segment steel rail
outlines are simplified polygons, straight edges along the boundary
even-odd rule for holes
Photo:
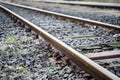
[[[60,4],[74,5],[87,6],[93,7],[97,7],[104,8],[102,7],[107,8],[112,8],[119,9],[120,8],[120,4],[118,3],[110,3],[96,2],[90,2],[76,1],[41,1],[41,0],[37,2],[51,3],[53,3],[57,4],[55,3]]]
[[[0,3],[7,4],[19,7],[31,10],[40,12],[45,14],[52,15],[59,18],[60,17],[61,18],[68,19],[74,21],[81,22],[89,24],[98,26],[99,28],[99,26],[107,28],[119,29],[120,31],[120,26],[110,24],[97,21],[87,19],[83,18],[81,18],[73,16],[63,14],[50,11],[40,9],[26,6],[12,3],[6,2],[2,2]]]
[[[115,75],[99,65],[94,62],[80,53],[76,51],[61,41],[51,35],[39,27],[30,22],[17,14],[10,10],[2,6],[0,6],[0,8],[1,8],[7,12],[8,13],[15,17],[30,28],[42,37],[48,42],[54,46],[58,49],[63,52],[70,58],[79,66],[83,68],[83,69],[91,74],[95,77],[97,78],[95,79],[102,80],[120,80],[120,78]]]

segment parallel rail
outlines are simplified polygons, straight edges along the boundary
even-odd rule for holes
[[[74,5],[86,6],[95,7],[104,8],[102,7],[107,8],[112,8],[119,9],[120,8],[120,4],[118,3],[108,3],[98,2],[100,3],[96,2],[89,2],[75,1],[38,1],[41,2],[49,3],[53,3],[57,4],[55,3],[60,4]]]
[[[23,23],[25,24],[33,30],[38,34],[41,36],[48,42],[54,46],[61,51],[65,51],[63,52],[74,61],[77,65],[81,67],[85,70],[91,74],[99,80],[119,80],[120,78],[118,78],[118,77],[107,70],[94,62],[80,53],[76,51],[67,45],[51,35],[43,30],[37,26],[33,24],[17,14],[6,8],[2,6],[0,6],[3,9],[7,12],[14,16],[15,17]],[[42,10],[33,8],[29,8],[32,10],[43,11],[43,13],[52,14],[58,16],[58,13],[56,13],[50,12],[50,13],[47,11]],[[95,24],[99,24],[95,22],[95,23],[90,22],[89,20],[85,21],[82,18],[82,20],[79,18],[73,17],[72,18],[74,18],[74,20],[85,22]],[[108,26],[112,27],[113,29],[113,27],[119,29],[120,29],[120,27],[118,26],[111,25],[111,26],[108,23],[107,25],[102,23],[99,25],[103,24],[103,25],[108,27]],[[72,17],[68,16],[61,15],[58,17],[62,17],[72,19],[70,18]],[[18,5],[14,4],[15,6],[19,6],[24,8],[28,8],[30,7],[25,7]]]
[[[31,10],[40,12],[45,14],[52,15],[59,18],[60,17],[66,19],[70,19],[68,20],[74,21],[81,22],[93,25],[102,26],[103,27],[115,29],[119,29],[120,31],[120,26],[110,24],[97,21],[93,20],[85,19],[86,18],[81,18],[73,16],[67,15],[60,13],[49,11],[36,8],[26,6],[12,3],[6,2],[2,2],[0,3],[7,4],[19,7]]]
[[[84,19],[85,18],[80,18],[72,16],[70,16],[66,15],[53,12],[39,9],[31,7],[23,6],[16,4],[5,2],[1,2],[3,3],[16,6],[18,7],[22,7],[23,8],[32,10],[44,13],[49,15],[53,15],[57,17],[61,17],[67,19],[76,21],[81,22],[88,23],[89,24],[96,25],[104,27],[111,28],[119,29],[120,31],[120,26],[113,25],[109,24],[96,21],[92,20]],[[120,57],[120,53],[115,52],[111,52],[108,54],[100,56],[99,54],[94,54],[94,56],[89,55],[85,55],[91,59],[95,59],[93,60],[99,59],[112,58],[116,58]],[[109,52],[104,52],[107,53]]]

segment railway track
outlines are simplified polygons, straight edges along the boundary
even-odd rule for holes
[[[113,29],[107,29],[110,28],[115,28],[119,29],[120,27],[118,26],[108,24],[95,21],[85,19],[81,18],[74,17],[68,16],[67,17],[73,20],[86,22],[92,24],[99,25],[97,26],[93,26],[86,24],[84,24],[76,22],[72,22],[68,20],[68,21],[56,19],[54,16],[52,17],[45,15],[41,13],[36,13],[33,11],[27,10],[20,8],[18,8],[18,10],[22,10],[24,12],[18,12],[14,7],[6,5],[6,6],[27,19],[37,25],[49,32],[49,33],[53,35],[67,44],[79,51],[83,53],[95,52],[99,49],[100,52],[104,51],[109,50],[119,49],[119,30]],[[59,14],[53,13],[54,15],[58,15],[59,17]],[[34,13],[36,16],[31,17]],[[60,16],[67,18],[63,15],[60,15]],[[29,15],[25,15],[23,14],[28,14],[29,12]],[[99,26],[104,26],[102,27],[97,27]],[[103,28],[103,27],[107,27],[108,28]],[[44,20],[41,18],[45,18]],[[28,8],[29,10],[29,7],[25,7]],[[55,21],[54,22],[54,23],[51,22]],[[50,14],[52,14],[51,12]],[[49,12],[48,13],[49,15]],[[64,25],[61,25],[62,24]],[[85,51],[87,52],[84,52]]]
[[[67,59],[63,56],[61,56],[63,58],[61,58],[62,60],[55,61],[56,58],[55,54],[59,52],[53,48],[39,36],[34,32],[30,30],[27,26],[27,25],[22,22],[18,21],[20,20],[18,18],[17,20],[12,17],[13,15],[7,12],[3,9],[0,6],[0,27],[1,25],[0,32],[0,80],[17,80],[15,79],[24,80],[46,80],[61,80],[68,79],[70,80],[75,79],[73,80],[82,79],[86,79],[86,80],[91,78],[93,79],[90,74],[87,73],[81,69],[74,65],[70,64],[69,60]],[[60,55],[59,58],[60,59]],[[54,57],[55,59],[53,59]],[[90,78],[87,78],[88,77]]]
[[[60,13],[69,15],[76,16],[82,18],[91,19],[89,20],[94,20],[102,22],[111,24],[115,25],[119,25],[120,27],[120,22],[119,24],[120,18],[120,14],[119,16],[120,12],[118,8],[118,10],[110,8],[109,9],[103,8],[89,7],[83,6],[73,5],[75,6],[62,4],[49,3],[34,1],[25,1],[27,2],[22,2],[17,4],[27,5],[25,6],[30,6],[46,10]]]
[[[77,52],[70,48],[67,51],[67,48],[68,46],[65,45],[64,43],[59,42],[57,43],[57,40],[53,38],[53,39],[49,39],[47,38],[48,36],[46,36],[45,34],[43,34],[43,32],[42,33],[37,30],[37,27],[35,28],[32,27],[30,24],[27,23],[30,26],[36,31],[39,32],[40,35],[45,38],[45,40],[47,40],[48,42],[52,43],[54,46],[56,46],[58,49],[60,49],[60,50],[65,50],[65,53],[68,53],[68,56],[70,56],[72,59],[78,63],[78,65],[81,65],[82,62],[83,67],[85,69],[87,67],[87,65],[91,65],[91,64],[89,64],[89,61],[92,62],[91,60],[90,60],[80,54],[79,54]],[[109,78],[110,79],[112,76],[115,77],[115,76],[105,70],[106,72],[105,73],[100,71],[100,70],[98,70],[98,68],[104,69],[99,66],[97,64],[93,63],[91,63],[96,65],[92,65],[92,67],[88,69],[91,69],[90,71],[89,70],[85,70],[88,71],[89,73],[92,73],[94,75],[98,73],[98,75],[97,75],[98,78],[98,75],[100,76],[101,74],[99,74],[99,73],[102,73],[102,76],[101,76],[102,78],[101,79],[107,78],[106,79]],[[104,23],[99,24],[99,26],[104,26],[104,27],[107,26],[108,27],[109,26],[110,28],[113,28],[114,27],[115,28],[110,30],[111,33],[112,31],[116,33],[111,34],[112,36],[118,35],[119,34],[119,30],[118,31],[114,31],[114,29],[116,30],[116,28],[119,29],[119,26],[114,26],[114,25],[104,24]],[[81,25],[85,27],[81,27],[84,32],[84,29],[89,28],[91,26],[87,24],[83,24],[81,23],[80,24],[77,22],[77,25],[79,25],[79,26]],[[77,19],[73,19],[73,20],[82,21],[82,22],[87,22],[87,23],[96,24],[96,25],[99,23],[95,22],[93,23],[88,20],[84,21],[84,20],[80,19],[77,18]],[[52,29],[51,27],[47,27],[45,23],[47,23],[47,22],[43,22],[43,21],[41,22],[42,26],[45,26],[44,28],[42,27],[43,29],[47,30],[47,29],[45,29],[46,26],[48,29]],[[22,9],[22,8],[20,9],[19,7],[18,9],[14,9],[14,7],[5,5],[4,6],[7,6],[9,8],[11,7],[11,10],[13,10],[13,11],[15,10],[16,11],[19,9],[19,10],[23,10],[24,12],[25,13],[24,9]],[[30,17],[28,18],[26,17],[25,16],[28,16],[26,15],[24,16],[22,14],[20,14],[20,12],[18,14],[19,14],[29,20]],[[47,16],[47,17],[45,17],[42,15],[42,18],[49,19],[51,17]],[[92,69],[93,67],[94,66],[95,68],[97,68],[97,70],[98,72],[97,72],[96,71],[94,72],[94,70]],[[75,22],[73,22],[71,23],[71,21],[67,20],[70,24],[74,24],[74,23],[76,24]],[[97,27],[98,28],[98,32],[99,30],[104,31],[104,29],[102,28],[99,29],[99,27]],[[34,23],[34,19],[31,18],[30,21],[33,21],[33,23],[37,25],[36,23]],[[104,74],[108,76],[109,75],[109,77],[105,77],[103,78],[103,74]],[[35,13],[37,18],[39,17],[37,16],[38,13],[40,15],[40,13],[39,12]],[[119,49],[119,46],[116,47],[113,47],[113,49],[116,49],[116,48]],[[64,20],[64,21],[60,19],[57,20],[63,21],[65,23],[67,22]],[[52,18],[56,20],[56,18],[53,15]],[[67,24],[63,26],[69,26],[69,24]],[[77,58],[78,61],[75,60],[74,58]],[[59,24],[59,21],[56,22],[57,24]],[[118,40],[115,38],[115,41],[118,41],[119,39]],[[28,12],[33,12],[33,11],[30,11],[28,10]],[[71,19],[70,16],[67,16],[70,19]],[[110,29],[107,29],[105,28],[105,31]],[[56,29],[53,29],[51,32],[53,32],[53,30],[56,30]],[[68,29],[69,28],[70,29],[71,27],[65,28]],[[63,18],[65,18],[65,16],[62,16]],[[63,46],[61,44],[64,44],[65,46]],[[72,26],[73,28],[71,29],[76,28]],[[96,26],[93,27],[96,29]],[[55,33],[53,33],[54,36],[56,36],[56,35],[54,35]],[[81,63],[78,63],[79,60]],[[49,13],[49,15],[52,13]],[[58,47],[58,44],[59,44],[59,47]],[[117,43],[115,42],[114,44]],[[52,20],[53,22],[54,20]],[[50,24],[50,22],[48,22]],[[55,26],[56,24],[54,24]],[[61,29],[61,31],[63,30]],[[70,30],[69,32],[71,32]],[[93,71],[93,73],[91,71]],[[35,26],[35,25],[32,25]],[[51,26],[54,27],[54,26]],[[67,32],[67,31],[64,31]],[[85,36],[88,37],[88,36]],[[111,74],[111,77],[110,74]],[[100,80],[100,77],[99,77]],[[27,12],[27,10],[26,11]],[[21,20],[23,20],[21,19]],[[41,30],[41,31],[43,31]],[[88,31],[90,31],[88,30]],[[55,32],[57,32],[55,31]],[[85,31],[85,32],[87,32]],[[54,42],[56,42],[54,43]],[[75,57],[73,58],[73,57]],[[81,61],[81,60],[83,60]],[[88,64],[86,65],[86,64]],[[28,8],[28,7],[27,7]],[[5,9],[5,8],[4,8]],[[33,8],[32,8],[33,9]],[[35,10],[34,10],[35,11]],[[43,13],[43,12],[42,13]],[[45,13],[45,12],[44,12]],[[30,14],[31,15],[31,14]],[[57,14],[56,14],[57,15]],[[59,16],[60,17],[60,16]],[[26,23],[26,22],[25,22]],[[53,24],[52,24],[53,25]],[[71,26],[71,25],[70,25]],[[59,28],[58,28],[59,29]],[[93,28],[92,28],[93,29]],[[39,29],[40,30],[40,29]],[[91,29],[90,29],[91,30]],[[50,33],[50,32],[49,33]],[[51,33],[52,34],[52,33]],[[91,33],[90,33],[91,34]],[[58,35],[58,34],[57,34]],[[49,36],[50,37],[50,36]],[[74,36],[73,36],[74,37]],[[76,36],[75,36],[76,37]],[[57,37],[58,38],[58,37]],[[60,37],[61,38],[61,37]],[[114,38],[113,38],[114,39]],[[48,39],[48,40],[47,39]],[[58,40],[59,41],[59,40]],[[64,40],[63,40],[64,41]],[[85,44],[84,44],[85,45]],[[105,44],[106,45],[106,44]],[[70,54],[71,53],[71,54]],[[80,58],[79,58],[80,57]],[[85,62],[85,63],[84,63]],[[107,73],[106,72],[107,72]],[[109,77],[110,77],[110,78]]]

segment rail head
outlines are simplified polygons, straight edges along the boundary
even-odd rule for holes
[[[37,26],[30,22],[25,19],[17,14],[6,8],[2,6],[0,6],[0,8],[4,9],[5,11],[11,14],[25,24],[33,30],[42,37],[48,42],[54,46],[61,51],[65,51],[63,52],[70,57],[72,60],[73,58],[73,61],[77,62],[78,65],[91,74],[99,80],[120,80],[120,78],[119,78],[115,75],[99,65],[94,62],[81,54],[82,53],[79,53],[67,45],[51,35]]]
[[[58,17],[59,17],[67,19],[74,21],[76,21],[86,23],[92,25],[101,26],[102,27],[109,28],[116,29],[120,30],[120,26],[116,25],[114,25],[110,24],[97,21],[93,20],[91,20],[83,18],[72,16],[59,13],[45,10],[32,7],[21,5],[7,2],[1,2],[1,3],[15,6],[27,9],[40,12],[43,13],[51,15]]]

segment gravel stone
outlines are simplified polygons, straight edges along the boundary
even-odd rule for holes
[[[27,5],[25,6],[30,6],[42,9],[56,12],[69,15],[80,17],[88,19],[93,19],[91,20],[99,21],[112,24],[116,25],[120,25],[119,19],[120,21],[120,17],[119,13],[120,13],[119,8],[118,10],[114,9],[108,9],[104,8],[100,9],[102,8],[92,7],[78,6],[79,5],[75,6],[77,5],[72,6],[74,5],[59,4],[48,3],[32,1],[33,2],[29,1],[25,1],[27,2],[22,3],[24,2],[20,2],[17,4]]]
[[[55,62],[51,62],[49,59],[51,56],[48,56],[49,52],[52,56],[53,53],[53,49],[51,48],[50,50],[49,48],[45,49],[47,43],[40,38],[41,39],[35,38],[37,36],[33,35],[26,27],[25,29],[21,28],[21,25],[17,22],[16,21],[14,25],[14,21],[10,19],[8,15],[4,15],[6,14],[1,10],[0,11],[0,25],[2,25],[0,29],[0,30],[4,33],[0,34],[0,42],[3,42],[2,45],[0,43],[0,49],[0,54],[2,54],[2,56],[0,56],[1,63],[2,65],[0,68],[2,73],[4,73],[6,74],[2,75],[2,79],[8,79],[12,79],[11,75],[15,75],[14,79],[20,78],[18,79],[22,80],[26,80],[27,76],[29,80],[29,78],[38,80],[43,79],[47,80],[49,74],[53,76],[48,78],[54,79],[56,75],[59,75],[59,77],[61,80],[71,78],[72,80],[79,79],[77,78],[85,80],[87,78],[84,78],[86,72],[84,71],[78,70],[80,71],[78,74],[77,67],[73,66],[72,68],[65,64],[60,62],[59,64],[61,64],[61,69],[59,69],[58,70],[57,65]],[[25,18],[26,19],[37,25],[43,29],[47,31],[51,34],[64,42],[72,47],[77,46],[89,45],[98,44],[103,44],[109,42],[117,42],[120,40],[114,36],[120,33],[120,30],[106,29],[99,26],[93,26],[86,24],[73,22],[65,20],[58,19],[53,16],[47,16],[41,13],[36,12],[20,8],[16,8],[12,6],[8,5],[3,5],[9,8]],[[91,38],[87,39],[86,38],[78,39],[73,39],[76,37],[82,37],[86,35],[93,36],[95,36],[95,38]],[[107,68],[112,64],[117,62],[106,63],[102,61],[101,64],[102,65]],[[119,76],[119,74],[116,70],[118,69],[113,67],[109,69],[111,70],[110,71]],[[1,47],[3,45],[4,41],[8,41],[6,47],[5,45],[2,49]],[[68,72],[70,72],[70,69],[75,70],[71,72],[71,73],[68,74]],[[105,47],[106,49],[106,45],[102,45],[103,48]],[[19,76],[12,73],[20,74]],[[8,39],[10,38],[11,39],[12,37],[13,41]],[[104,50],[102,49],[100,50],[95,50],[98,51]],[[84,49],[82,50],[78,50],[82,52]],[[77,76],[81,74],[83,76]],[[7,74],[7,78],[3,77],[6,76]],[[75,30],[79,30],[79,32],[77,31]],[[73,30],[74,32],[74,33],[72,32]],[[55,56],[54,56],[55,58],[57,57]],[[15,28],[18,27],[17,29]],[[120,60],[115,60],[118,61]]]
[[[99,52],[105,51],[108,50],[112,50],[110,49],[109,48],[105,46],[107,42],[112,43],[110,42],[115,43],[119,41],[119,37],[115,38],[117,37],[114,36],[120,34],[120,31],[118,30],[103,28],[99,26],[93,26],[86,24],[74,22],[69,21],[65,20],[58,19],[53,16],[52,17],[47,15],[45,15],[41,13],[32,11],[25,9],[24,9],[17,7],[16,8],[12,6],[3,4],[5,6],[9,8],[25,18],[26,19],[30,21],[43,29],[47,31],[47,32],[61,40],[70,46],[76,49],[76,50],[81,52],[82,53]],[[84,49],[79,49],[79,46],[85,46],[85,47],[89,45],[100,45],[101,48],[99,49],[94,50],[93,48],[93,50],[89,50],[88,48],[88,50],[83,48]],[[34,15],[34,16],[31,15],[35,14]],[[90,38],[87,37],[90,36]],[[107,46],[109,46],[108,43]],[[115,48],[111,49],[114,50],[114,49]],[[22,13],[21,11],[22,9]],[[43,25],[44,23],[44,27]],[[30,15],[27,15],[28,14]],[[39,25],[40,24],[42,25]]]

